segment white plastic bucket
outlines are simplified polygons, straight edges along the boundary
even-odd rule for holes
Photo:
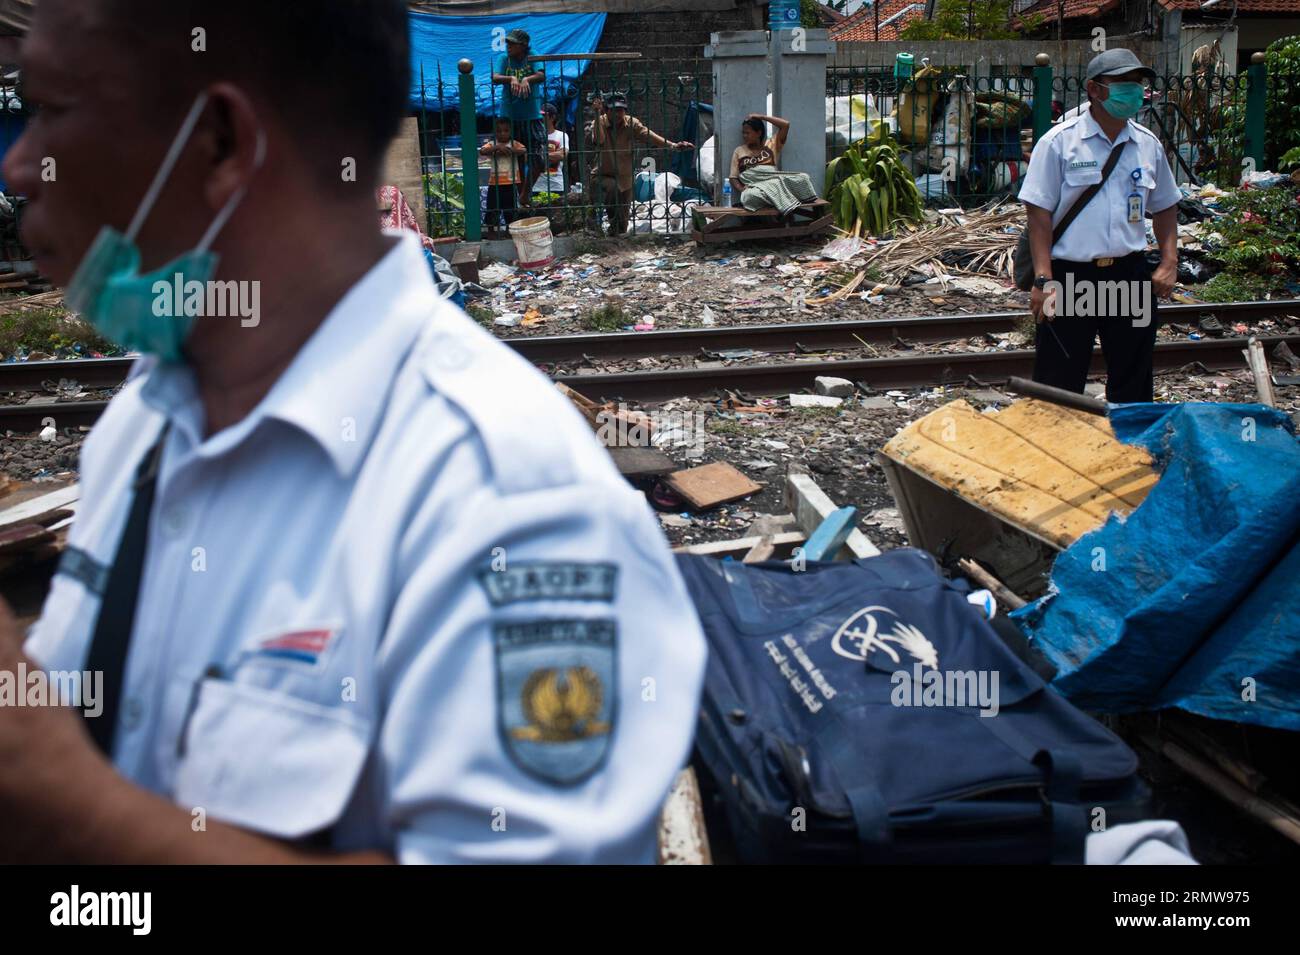
[[[539,268],[550,264],[554,261],[553,248],[553,239],[549,220],[544,217],[531,217],[514,222],[508,227],[516,248],[519,267],[525,269]]]

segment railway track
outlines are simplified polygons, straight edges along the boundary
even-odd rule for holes
[[[816,353],[880,344],[926,344],[1010,332],[1026,313],[1003,312],[912,318],[670,330],[652,332],[506,338],[505,342],[530,361],[539,365],[580,364],[588,361],[718,354],[738,347],[762,352],[802,354],[807,358],[790,362],[612,373],[554,375],[554,379],[593,397],[648,401],[733,391],[756,395],[782,394],[807,388],[816,375],[831,375],[857,381],[877,390],[959,383],[973,379],[987,384],[1032,373],[1033,350],[991,350],[987,352],[941,353],[865,359],[815,359]],[[0,364],[0,393],[40,390],[48,383],[71,379],[88,388],[111,388],[123,383],[134,359],[114,358]],[[1243,337],[1162,343],[1156,345],[1155,366],[1157,373],[1198,364],[1209,370],[1242,368]],[[0,405],[0,430],[36,430],[51,416],[59,427],[93,424],[106,405],[105,401]],[[1300,313],[1300,300],[1269,302],[1163,306],[1160,313],[1164,323],[1193,323],[1211,314],[1225,324]],[[1300,334],[1260,337],[1268,351],[1284,340],[1300,351]],[[1093,371],[1105,370],[1100,350],[1094,349]]]

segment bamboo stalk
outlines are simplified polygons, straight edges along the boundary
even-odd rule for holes
[[[1177,744],[1147,735],[1142,738],[1147,746],[1168,758],[1186,772],[1213,792],[1265,825],[1294,842],[1300,845],[1300,819],[1283,811],[1266,798],[1251,792],[1231,778]]]
[[[1015,610],[1025,606],[1027,602],[1012,591],[1004,584],[974,561],[968,558],[961,558],[958,563],[962,572],[976,581],[992,593],[999,602],[1010,609]]]

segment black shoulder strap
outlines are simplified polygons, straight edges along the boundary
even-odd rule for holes
[[[1052,245],[1056,244],[1069,226],[1083,209],[1100,190],[1104,185],[1115,167],[1124,148],[1130,140],[1126,140],[1113,146],[1103,170],[1101,179],[1080,194],[1065,215],[1053,230]]]
[[[87,717],[88,731],[102,753],[111,758],[119,713],[126,661],[135,618],[160,459],[169,428],[165,425],[159,439],[145,455],[136,472],[133,500],[114,560],[109,572],[85,667],[89,673],[103,673],[103,692],[102,709],[96,718]]]

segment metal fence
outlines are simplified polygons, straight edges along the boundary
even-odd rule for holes
[[[433,235],[505,236],[508,220],[545,215],[554,234],[608,233],[614,216],[626,214],[631,232],[681,232],[691,227],[686,201],[705,198],[707,187],[699,148],[712,134],[712,70],[706,60],[665,69],[651,60],[612,57],[589,60],[582,74],[550,77],[555,61],[549,61],[542,104],[556,107],[556,126],[545,134],[564,152],[547,151],[545,164],[523,162],[514,210],[503,209],[510,199],[492,188],[493,159],[480,151],[495,135],[495,117],[502,113],[506,87],[493,84],[490,103],[474,102],[475,78],[491,64],[474,64],[471,71],[454,78],[441,75],[421,77],[420,131],[428,232]],[[591,128],[598,115],[591,97],[617,92],[626,97],[628,114],[668,141],[690,141],[695,149],[674,152],[650,142],[635,142],[631,154],[620,164],[609,150],[603,162]],[[600,173],[622,173],[622,182],[596,183]],[[511,140],[524,142],[525,133],[517,123],[510,129]],[[632,195],[619,194],[616,187],[631,178]],[[467,174],[463,155],[478,159]]]
[[[23,133],[27,119],[25,110],[17,85],[17,67],[0,65],[0,156],[4,155]],[[0,260],[10,261],[28,258],[28,254],[21,243],[18,230],[22,200],[10,197],[0,208]],[[10,186],[4,182],[4,192],[10,193]]]
[[[918,56],[912,76],[895,76],[894,60],[830,67],[827,74],[827,131],[829,156],[841,155],[850,144],[885,128],[901,145],[923,195],[933,204],[973,206],[1016,194],[1034,144],[1054,121],[1088,105],[1082,66],[1056,72],[1051,65],[983,66],[979,76],[970,63],[934,62]],[[1300,76],[1268,75],[1260,62],[1238,75],[1217,72],[1158,76],[1152,83],[1149,98],[1136,120],[1160,137],[1178,182],[1198,186],[1209,182],[1223,188],[1239,185],[1245,172],[1268,168],[1280,159],[1282,142],[1297,137],[1294,129],[1267,129],[1264,114],[1277,103],[1300,103]]]

